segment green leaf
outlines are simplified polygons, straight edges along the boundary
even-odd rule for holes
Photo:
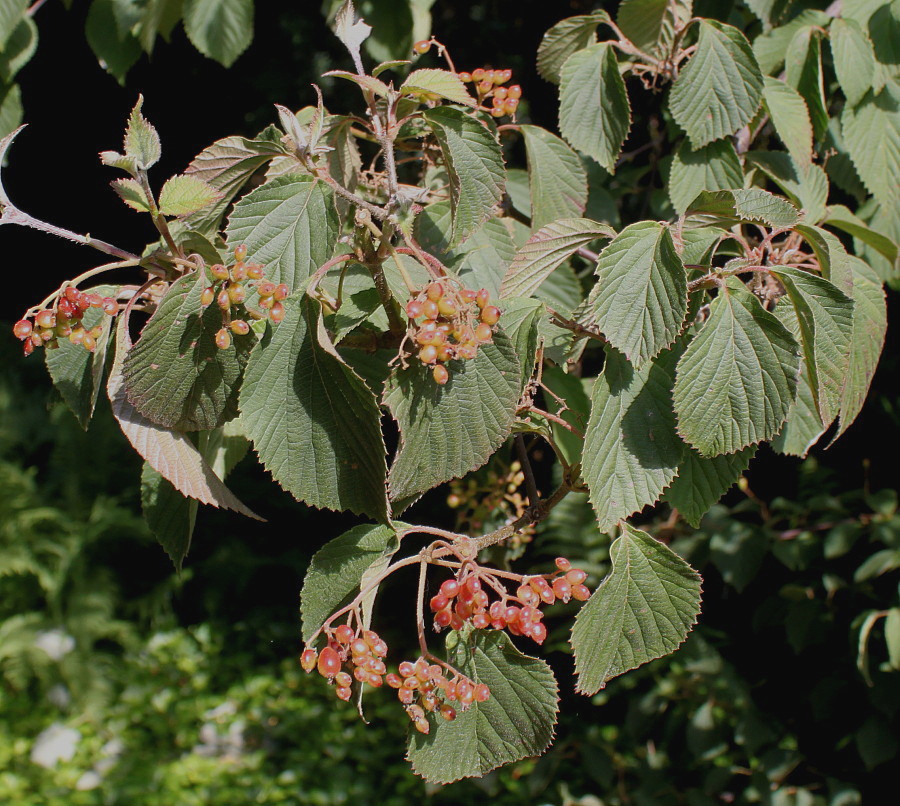
[[[786,51],[785,62],[787,84],[797,90],[807,104],[814,133],[816,139],[821,138],[828,127],[828,114],[824,91],[824,83],[821,56],[821,30],[813,26],[807,26],[798,30],[792,39]]]
[[[452,222],[451,247],[462,242],[493,214],[502,197],[505,180],[505,166],[496,133],[472,116],[451,107],[438,107],[423,112],[423,116],[430,126],[439,144],[450,180]]]
[[[900,77],[900,27],[900,6],[895,2],[884,2],[873,11],[865,27],[873,46],[876,61],[872,87],[873,91],[877,92],[888,83],[897,81]]]
[[[183,14],[185,31],[192,44],[204,55],[215,60],[228,69],[251,44],[253,37],[254,7],[253,0],[185,0]]]
[[[528,298],[518,298],[505,301],[502,311],[502,319],[504,332],[509,338],[520,361],[520,376],[522,383],[522,392],[532,375],[534,369],[539,338],[539,327],[546,311],[543,303],[539,300]]]
[[[610,547],[611,571],[577,615],[572,633],[578,691],[588,695],[596,694],[613,678],[650,661],[673,652],[686,638],[700,611],[701,577],[681,557],[646,533],[624,523],[621,535]]]
[[[615,170],[616,162],[631,125],[631,110],[625,86],[620,73],[614,48],[607,43],[597,43],[575,53],[563,65],[561,72],[559,122],[561,135],[575,148],[592,158],[612,174]]]
[[[609,342],[638,367],[673,343],[681,328],[687,309],[687,283],[686,274],[667,227],[657,222],[646,221],[628,226],[601,252],[596,268],[598,291],[591,295],[591,315]]]
[[[900,608],[895,607],[888,610],[885,620],[884,631],[890,665],[893,670],[900,670]]]
[[[841,394],[849,364],[853,319],[853,301],[826,279],[801,270],[786,268],[773,268],[772,273],[783,285],[797,313],[799,324],[799,330],[808,372],[821,420],[824,425],[830,424],[838,414]]]
[[[168,40],[172,30],[182,16],[183,0],[148,0],[137,9],[136,21],[133,25],[133,29],[146,53],[151,55],[158,35]]]
[[[246,244],[250,260],[264,264],[267,278],[275,283],[287,283],[293,291],[304,289],[312,273],[331,257],[339,232],[339,224],[331,190],[322,182],[308,176],[290,175],[274,179],[241,198],[236,204],[230,216],[226,232],[230,244]]]
[[[795,229],[812,248],[818,261],[824,277],[835,285],[848,296],[853,297],[853,271],[849,256],[840,240],[832,233],[817,226],[801,223],[796,225]]]
[[[772,227],[791,227],[799,221],[798,210],[786,200],[759,188],[749,188],[742,190],[728,190],[713,192],[703,192],[692,202],[686,212],[687,216],[702,216],[705,223],[730,226],[737,223],[758,221]]]
[[[139,212],[150,212],[150,207],[149,202],[143,188],[137,180],[130,178],[116,179],[110,183],[112,187],[126,205]]]
[[[84,313],[82,324],[88,330],[99,324],[103,326],[103,334],[96,340],[97,346],[94,352],[89,352],[81,346],[72,344],[68,339],[59,339],[58,348],[44,351],[47,368],[55,387],[83,429],[87,430],[103,385],[103,374],[112,319],[97,308],[90,308]],[[96,293],[102,296],[114,296],[119,288],[105,285],[89,289],[89,293]]]
[[[10,84],[20,69],[28,63],[36,51],[38,40],[38,28],[30,16],[24,16],[13,30],[6,43],[0,52],[0,79],[3,83]]]
[[[808,109],[802,96],[788,84],[778,79],[764,76],[763,102],[778,135],[790,154],[799,166],[808,166],[812,160],[813,132]]]
[[[884,205],[896,205],[900,199],[900,184],[895,180],[900,173],[900,85],[890,83],[875,97],[870,93],[855,107],[845,106],[841,119],[844,139],[853,164],[866,187],[873,196]]]
[[[466,639],[454,632],[448,640],[448,661],[475,682],[488,684],[491,693],[488,701],[473,704],[468,710],[460,709],[455,720],[448,722],[432,714],[428,716],[431,727],[429,735],[412,732],[407,756],[415,773],[432,783],[448,783],[467,777],[480,777],[502,765],[543,753],[552,741],[558,708],[558,691],[555,678],[549,666],[543,661],[520,653],[505,634],[499,631],[473,631]]]
[[[113,413],[127,439],[141,456],[182,494],[212,506],[229,509],[259,520],[262,520],[250,510],[226,487],[185,434],[157,424],[143,416],[127,399],[122,371],[122,363],[128,347],[128,336],[124,317],[119,317],[116,334],[115,358],[107,382],[107,390]]]
[[[838,430],[833,438],[832,443],[848,429],[863,407],[883,347],[887,325],[887,314],[885,294],[879,279],[872,269],[860,259],[849,256],[853,271],[853,331],[851,336],[849,365],[841,395]]]
[[[684,212],[703,190],[714,191],[742,188],[744,183],[741,163],[733,144],[728,138],[714,142],[697,150],[692,150],[688,141],[683,142],[673,157],[669,178],[669,196],[676,211],[680,214]]]
[[[565,142],[541,127],[522,124],[519,128],[525,141],[530,183],[532,229],[537,229],[561,218],[578,218],[584,213],[588,195],[586,174],[579,157]]]
[[[0,86],[0,136],[4,137],[12,133],[21,125],[23,118],[23,111],[20,88],[17,83],[6,87]]]
[[[749,445],[770,439],[778,432],[796,395],[800,356],[798,344],[777,318],[763,308],[759,300],[733,277],[712,302],[710,316],[700,332],[691,342],[678,364],[673,394],[680,435],[704,456],[733,453]]]
[[[360,525],[331,540],[313,556],[303,583],[300,608],[302,625],[301,632],[304,641],[308,642],[313,634],[322,627],[328,617],[351,601],[360,592],[362,579],[374,565],[386,565],[400,546],[397,531],[405,526],[398,522],[392,527],[381,525]]]
[[[128,399],[142,414],[158,424],[182,431],[210,430],[237,416],[238,394],[248,356],[256,340],[255,335],[233,336],[231,346],[223,350],[215,345],[215,334],[222,326],[221,312],[215,304],[202,309],[200,297],[208,283],[204,271],[182,276],[173,284],[144,328],[138,341],[129,351],[123,366]]]
[[[684,460],[680,466],[676,477],[666,492],[664,497],[694,528],[698,528],[704,515],[733,485],[748,467],[757,450],[755,446],[750,446],[736,453],[712,457],[704,457],[692,449],[685,450]]]
[[[0,0],[0,52],[4,49],[15,30],[22,20],[26,10],[29,4],[27,0]]]
[[[540,75],[546,80],[556,84],[560,83],[560,72],[567,59],[574,53],[596,43],[596,29],[599,24],[611,20],[605,11],[596,11],[590,14],[568,17],[555,24],[543,36],[537,54],[537,68]]]
[[[385,520],[387,515],[385,450],[380,428],[380,416],[376,399],[362,380],[344,363],[322,349],[315,337],[316,320],[313,312],[316,304],[304,297],[287,299],[285,319],[276,326],[269,326],[250,356],[240,396],[240,407],[245,427],[261,460],[276,481],[299,500],[319,508],[347,510]]]
[[[898,256],[898,247],[890,238],[873,229],[844,205],[832,205],[826,208],[826,215],[821,223],[825,226],[829,226],[843,231],[857,238],[880,253],[892,264],[896,263]]]
[[[693,2],[689,0],[622,0],[617,15],[617,25],[630,41],[644,52],[656,56],[665,56],[669,51],[674,41],[676,31],[685,27],[691,19]]]
[[[198,178],[221,193],[216,203],[188,217],[185,224],[207,236],[212,236],[218,232],[223,215],[234,198],[256,171],[283,151],[277,142],[260,136],[253,140],[235,136],[218,140],[200,153],[187,167],[185,174]],[[273,134],[277,131],[272,127],[262,134]]]
[[[795,162],[788,153],[781,152],[753,151],[747,155],[748,164],[756,167],[763,171],[791,200],[805,211],[805,221],[816,222],[824,217],[829,189],[827,176],[821,167],[811,163],[803,167]]]
[[[803,9],[792,19],[784,25],[775,28],[756,37],[753,43],[753,51],[759,62],[762,72],[769,75],[777,73],[784,62],[787,49],[796,32],[805,26],[813,25],[827,27],[833,18],[818,9]]]
[[[754,117],[761,101],[763,82],[759,66],[747,40],[738,29],[714,20],[703,19],[699,21],[700,32],[696,51],[673,85],[669,96],[669,108],[675,121],[687,134],[694,148],[699,148],[728,135],[734,134]]]
[[[575,218],[555,221],[536,232],[517,252],[503,279],[500,291],[501,297],[531,297],[557,267],[574,254],[576,250],[600,238],[615,238],[615,232],[610,227],[585,219]]]
[[[854,106],[861,100],[872,86],[875,72],[875,53],[871,42],[865,34],[861,26],[854,20],[835,18],[829,28],[829,38],[834,67],[839,82],[849,105]]]
[[[412,72],[402,84],[399,91],[403,95],[416,95],[437,96],[448,100],[452,102],[472,107],[476,106],[476,101],[469,93],[465,85],[458,77],[456,73],[440,69],[420,69]]]
[[[128,27],[121,24],[116,10],[122,6],[115,0],[93,0],[89,9],[85,25],[85,34],[87,41],[102,67],[106,70],[122,85],[129,69],[137,62],[142,52],[140,43]]]
[[[467,361],[453,361],[448,364],[450,379],[446,386],[438,386],[432,378],[430,369],[415,362],[405,370],[397,366],[389,379],[383,401],[399,425],[401,443],[390,472],[389,487],[392,500],[402,501],[451,479],[460,477],[484,464],[506,439],[512,427],[521,387],[520,362],[507,336],[498,329],[493,342],[481,346],[475,359]]]
[[[177,491],[174,486],[148,463],[144,461],[141,479],[141,504],[144,517],[150,529],[166,553],[172,561],[177,571],[181,570],[183,561],[189,551],[199,505],[196,499],[187,498]]]
[[[161,155],[161,149],[160,140],[156,130],[143,116],[141,112],[144,97],[140,94],[138,100],[129,117],[124,140],[124,154],[134,160],[139,168],[146,170],[157,162]]]
[[[591,397],[591,411],[584,442],[582,476],[590,491],[590,500],[596,512],[601,531],[606,531],[618,522],[657,500],[672,480],[682,459],[683,445],[676,435],[671,401],[674,355],[669,353],[639,370],[632,367],[619,352],[607,348],[605,369],[595,382]]]
[[[221,198],[222,194],[193,174],[173,176],[163,185],[159,198],[159,209],[163,214],[168,216],[183,217],[199,211]]]

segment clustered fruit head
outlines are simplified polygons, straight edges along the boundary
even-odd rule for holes
[[[262,265],[245,262],[248,248],[242,244],[234,248],[235,263],[229,268],[222,264],[214,264],[207,269],[208,275],[212,280],[212,285],[204,289],[201,295],[201,304],[204,309],[215,301],[222,313],[223,327],[216,333],[215,342],[220,349],[226,349],[231,345],[232,335],[246,335],[251,329],[246,317],[257,321],[268,317],[274,324],[282,321],[285,315],[283,300],[291,293],[288,284],[276,284],[266,281]],[[248,286],[257,290],[259,309],[248,308],[245,304]]]
[[[587,575],[585,571],[573,567],[568,559],[561,557],[556,559],[557,570],[550,574],[523,577],[515,595],[509,595],[500,581],[489,569],[478,566],[467,566],[456,578],[445,580],[429,604],[434,616],[434,629],[439,632],[446,627],[459,631],[467,622],[477,629],[506,629],[513,635],[528,637],[541,645],[547,636],[547,628],[542,622],[543,614],[539,608],[553,603],[558,599],[566,603],[572,598],[585,602],[590,596],[590,590],[583,584]],[[488,591],[499,596],[492,602]]]
[[[503,86],[512,78],[512,71],[508,69],[495,70],[482,68],[478,68],[470,72],[461,72],[456,75],[465,83],[474,83],[477,94],[479,106],[485,108],[485,102],[491,98],[491,106],[488,110],[493,117],[497,118],[509,115],[514,117],[522,96],[522,91],[520,85]]]
[[[373,630],[355,630],[346,623],[325,631],[329,643],[318,653],[313,647],[304,648],[300,660],[301,667],[308,673],[315,669],[331,683],[335,685],[335,694],[340,700],[348,701],[352,695],[353,682],[378,688],[386,684],[397,691],[397,695],[417,730],[426,734],[431,730],[425,712],[435,712],[449,722],[456,718],[456,709],[449,703],[456,702],[462,710],[466,710],[475,702],[485,702],[490,696],[489,688],[457,673],[448,678],[444,668],[437,664],[430,664],[422,656],[413,662],[405,661],[399,664],[398,673],[388,673],[383,659],[389,650],[386,644]]]
[[[470,360],[475,358],[480,345],[492,341],[494,327],[499,320],[501,313],[497,307],[489,304],[491,296],[487,290],[458,289],[448,279],[433,282],[407,303],[406,312],[413,324],[412,339],[417,345],[417,356],[422,363],[431,366],[434,380],[441,386],[449,381],[449,372],[445,364],[452,359]]]
[[[79,291],[75,286],[67,286],[58,293],[54,307],[38,311],[31,319],[27,316],[13,324],[13,334],[23,342],[25,356],[31,354],[35,347],[58,348],[58,338],[66,338],[72,343],[92,352],[96,349],[97,341],[102,335],[103,327],[99,324],[87,330],[81,323],[86,311],[90,308],[99,308],[110,316],[115,316],[119,310],[119,306],[115,299],[94,293]]]

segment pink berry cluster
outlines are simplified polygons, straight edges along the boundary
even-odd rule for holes
[[[430,664],[422,657],[413,662],[405,661],[399,664],[398,673],[388,673],[384,660],[388,650],[387,644],[372,630],[356,631],[347,624],[342,624],[333,629],[325,630],[329,643],[319,652],[309,646],[301,653],[300,664],[307,673],[315,669],[335,687],[335,694],[340,700],[349,701],[354,681],[377,688],[386,684],[397,691],[397,695],[417,730],[426,734],[431,729],[425,712],[435,712],[449,722],[456,718],[456,709],[449,703],[456,702],[464,711],[475,702],[485,702],[490,696],[489,688],[458,673],[448,678],[443,667],[437,664]]]
[[[434,380],[441,386],[449,381],[449,372],[445,364],[452,359],[472,360],[476,357],[479,346],[492,340],[493,328],[502,316],[498,307],[489,304],[491,294],[486,290],[456,289],[448,280],[432,282],[406,304],[406,312],[413,324],[412,338],[417,345],[417,356],[422,363],[431,366]]]
[[[201,304],[205,309],[215,301],[222,313],[223,327],[216,333],[215,342],[220,349],[227,349],[231,344],[232,335],[246,335],[251,329],[246,317],[257,321],[267,316],[274,324],[282,321],[285,315],[283,300],[291,293],[288,284],[276,285],[265,280],[263,266],[255,263],[246,263],[247,247],[242,244],[234,248],[235,263],[229,267],[222,264],[214,264],[207,269],[213,284],[204,289],[201,295]],[[256,288],[260,310],[246,308],[245,304],[248,287]]]
[[[34,314],[32,319],[27,316],[16,322],[13,327],[13,332],[16,337],[24,342],[24,355],[30,355],[35,347],[58,348],[58,338],[67,338],[71,343],[82,347],[91,352],[95,350],[103,329],[100,324],[87,330],[81,323],[86,311],[90,308],[99,308],[110,316],[115,316],[119,310],[119,306],[115,299],[88,292],[82,292],[73,286],[67,286],[59,294],[53,308],[43,309]]]
[[[515,595],[509,595],[499,579],[488,569],[478,566],[467,566],[460,576],[443,582],[438,592],[430,601],[429,606],[434,615],[433,626],[438,632],[447,627],[458,631],[467,622],[477,629],[506,629],[513,635],[528,637],[541,645],[548,634],[540,607],[560,601],[567,602],[572,598],[585,602],[590,596],[590,590],[583,584],[587,575],[585,571],[573,567],[568,559],[561,557],[556,559],[557,570],[551,574],[523,577]],[[489,590],[499,595],[492,603]]]
[[[491,100],[490,114],[497,119],[506,115],[515,116],[522,94],[520,85],[502,86],[512,78],[512,71],[508,69],[495,70],[482,68],[478,68],[470,72],[461,72],[456,75],[465,83],[474,83],[477,94],[479,106],[484,107],[487,100]]]

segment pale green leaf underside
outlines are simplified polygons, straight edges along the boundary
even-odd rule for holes
[[[578,614],[572,632],[578,691],[591,696],[604,687],[610,679],[675,650],[686,638],[699,613],[702,581],[698,573],[673,551],[644,532],[624,523],[621,535],[610,548],[612,570]]]
[[[759,188],[749,188],[741,190],[725,190],[714,192],[703,191],[689,206],[687,215],[701,216],[711,224],[725,224],[729,225],[745,221],[750,222],[758,221],[772,227],[790,227],[797,223],[799,216],[797,209],[788,201]]]
[[[799,165],[786,152],[755,151],[747,156],[748,165],[756,167],[772,180],[792,201],[804,211],[804,219],[809,222],[817,222],[825,216],[829,187],[828,177],[821,166],[815,164]]]
[[[872,44],[856,20],[838,18],[834,19],[829,27],[829,38],[835,71],[842,90],[850,106],[855,106],[872,86],[875,73],[875,54]]]
[[[735,452],[749,445],[770,439],[780,430],[796,393],[800,361],[799,346],[790,333],[739,281],[731,279],[711,304],[710,318],[690,344],[678,364],[673,396],[680,435],[706,457]]]
[[[633,368],[620,353],[608,348],[603,373],[596,379],[591,397],[591,411],[587,426],[583,453],[582,476],[590,491],[590,500],[595,510],[601,531],[606,531],[618,522],[657,500],[674,477],[681,461],[684,447],[676,433],[671,398],[673,356],[669,354],[639,370]]]
[[[505,183],[505,167],[501,150],[495,134],[477,119],[457,109],[449,107],[438,107],[424,112],[423,116],[431,127],[440,146],[449,176],[453,219],[451,246],[464,240],[492,215],[502,196]]]
[[[886,205],[896,205],[900,199],[900,182],[896,181],[900,173],[900,85],[891,82],[874,98],[870,91],[856,107],[846,106],[841,118],[843,136],[853,164],[866,187],[879,202]]]
[[[756,446],[749,446],[736,453],[712,457],[704,457],[692,449],[687,449],[675,479],[665,493],[664,498],[695,528],[699,527],[703,516],[730,488],[747,468],[757,449]]]
[[[465,85],[455,73],[439,69],[420,69],[412,72],[403,83],[400,89],[401,94],[423,94],[436,95],[455,103],[471,106],[475,106],[475,101],[469,93]]]
[[[599,11],[588,15],[573,16],[562,20],[549,29],[543,36],[537,55],[537,68],[540,75],[548,81],[558,84],[560,80],[560,72],[566,60],[574,53],[596,42],[596,28],[602,22],[609,19],[607,12]]]
[[[390,471],[389,486],[392,500],[402,501],[448,480],[460,477],[484,464],[508,436],[512,427],[520,389],[520,364],[511,343],[501,330],[497,330],[493,343],[481,346],[474,360],[449,362],[450,379],[446,386],[438,386],[433,380],[430,369],[415,363],[406,369],[397,368],[387,382],[384,401],[400,427],[401,445]]]
[[[254,8],[253,0],[186,0],[183,14],[185,31],[192,44],[204,55],[217,61],[225,67],[230,67],[251,43],[253,36],[253,26]]]
[[[696,51],[679,75],[672,87],[669,99],[669,108],[675,121],[685,131],[694,147],[698,148],[736,132],[753,118],[762,98],[762,74],[748,42],[738,29],[714,20],[702,19],[699,24],[700,32]]]
[[[140,168],[149,168],[157,162],[161,155],[161,145],[157,131],[144,117],[141,112],[144,97],[140,96],[129,117],[124,138],[124,150],[126,155],[134,160]]]
[[[167,216],[183,217],[196,212],[211,204],[220,198],[222,194],[204,182],[195,175],[188,174],[171,177],[164,185],[159,195],[159,208],[162,213]]]
[[[457,717],[452,723],[430,714],[431,730],[428,736],[413,731],[407,757],[416,773],[432,783],[448,783],[467,777],[479,777],[502,765],[544,752],[553,739],[558,707],[557,683],[551,669],[544,661],[520,653],[505,634],[499,631],[475,631],[467,639],[451,634],[459,642],[453,650],[448,651],[448,660],[462,672],[478,683],[486,683],[492,694],[485,703],[476,703],[467,711],[458,710]]]
[[[226,233],[230,245],[246,244],[250,260],[264,265],[267,279],[275,283],[287,283],[293,291],[304,289],[311,274],[331,257],[339,231],[339,223],[331,192],[324,183],[307,176],[289,175],[274,179],[239,199],[230,215]]]
[[[141,479],[141,502],[143,515],[149,527],[177,570],[181,569],[183,561],[189,550],[198,508],[197,500],[184,497],[176,488],[148,463],[144,462]]]
[[[595,239],[615,238],[615,231],[605,225],[586,219],[576,218],[558,220],[541,228],[518,250],[503,279],[500,291],[501,297],[522,297],[532,295],[563,261],[571,257],[578,248],[585,246]]]
[[[150,209],[149,202],[143,188],[138,181],[130,178],[123,178],[114,180],[110,184],[114,190],[126,205],[139,212],[149,212]]]
[[[656,222],[647,221],[631,225],[622,231],[600,254],[596,268],[598,290],[591,294],[591,316],[609,342],[638,367],[672,343],[680,331],[687,308],[687,282],[685,270],[676,251],[668,228]]]
[[[380,415],[376,400],[363,381],[344,364],[322,350],[311,331],[312,301],[289,297],[285,319],[268,330],[249,358],[239,402],[245,428],[262,462],[276,481],[296,498],[314,507],[351,511],[383,520],[386,516],[385,451],[380,428]]]
[[[521,125],[520,130],[524,137],[529,170],[531,205],[531,228],[536,230],[558,219],[580,217],[584,212],[588,194],[586,173],[579,157],[564,141],[542,128],[530,125]]]
[[[683,143],[673,157],[669,178],[669,196],[675,209],[679,214],[683,213],[702,191],[713,191],[733,189],[741,189],[743,185],[743,173],[740,160],[731,141],[723,138],[697,150],[692,150],[687,140]]]
[[[776,78],[765,76],[763,94],[764,104],[778,135],[790,154],[799,165],[806,166],[812,161],[813,132],[808,109],[802,96],[788,84]]]
[[[183,431],[210,430],[237,416],[237,397],[245,364],[255,341],[255,335],[234,336],[228,349],[219,349],[215,343],[215,334],[222,326],[221,311],[214,304],[202,310],[200,297],[207,283],[201,272],[183,276],[173,284],[144,328],[139,339],[126,356],[123,368],[129,401],[145,416],[161,425]]]
[[[300,606],[302,626],[301,632],[303,640],[307,641],[324,623],[329,616],[352,599],[360,590],[361,581],[365,573],[374,563],[390,558],[399,547],[399,541],[395,529],[384,525],[360,525],[329,541],[313,557],[303,583]]]
[[[565,63],[561,72],[559,121],[561,135],[575,148],[594,159],[611,173],[615,171],[615,164],[631,125],[631,110],[625,86],[620,74],[614,49],[608,43],[597,43],[575,53]]]

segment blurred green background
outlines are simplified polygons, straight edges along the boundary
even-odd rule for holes
[[[761,451],[742,490],[735,488],[696,530],[666,524],[667,511],[644,526],[684,555],[705,577],[704,611],[699,625],[680,652],[621,677],[592,699],[574,696],[563,612],[544,648],[560,680],[562,703],[556,743],[545,756],[443,788],[426,787],[403,761],[408,720],[386,693],[368,696],[367,726],[320,681],[299,672],[298,593],[310,556],[355,521],[307,509],[272,485],[250,455],[233,472],[233,489],[269,519],[262,525],[204,508],[184,570],[179,577],[140,519],[140,463],[103,407],[86,434],[53,394],[38,356],[24,362],[11,335],[0,343],[0,802],[27,806],[236,804],[463,804],[488,794],[496,804],[762,804],[804,806],[886,803],[900,754],[900,612],[898,608],[900,537],[894,443],[898,437],[896,340],[893,329],[866,408],[841,443],[802,461]],[[317,76],[347,62],[316,3],[301,12],[283,3],[258,4],[252,45],[229,70],[197,53],[179,27],[136,62],[122,86],[100,68],[83,33],[90,3],[49,1],[33,15],[41,36],[35,54],[17,76],[27,123],[4,175],[6,188],[24,210],[135,249],[150,236],[110,192],[95,152],[118,145],[123,120],[139,91],[164,143],[163,175],[181,170],[195,153],[219,136],[254,133],[274,119],[273,101],[297,108],[311,101],[310,81],[319,81],[335,109],[356,101],[352,91]],[[527,118],[555,129],[555,88],[536,77],[533,58],[542,33],[561,17],[589,11],[594,3],[437,2],[431,9],[434,34],[449,46],[459,69],[511,66],[525,93]],[[8,266],[27,272],[28,285],[5,296],[2,317],[10,322],[63,279],[93,264],[84,250],[6,227],[0,233]],[[573,497],[538,532],[526,558],[536,568],[562,553],[590,568],[595,586],[604,573],[610,539],[597,533],[587,502]],[[372,0],[362,11],[385,30],[380,58],[407,48],[414,1]],[[399,653],[415,643],[406,595],[392,587],[379,604],[389,642]],[[418,519],[452,525],[445,491],[426,496],[414,512]],[[748,16],[744,5],[716,2],[715,17]],[[891,323],[897,320],[897,295],[891,292]]]

